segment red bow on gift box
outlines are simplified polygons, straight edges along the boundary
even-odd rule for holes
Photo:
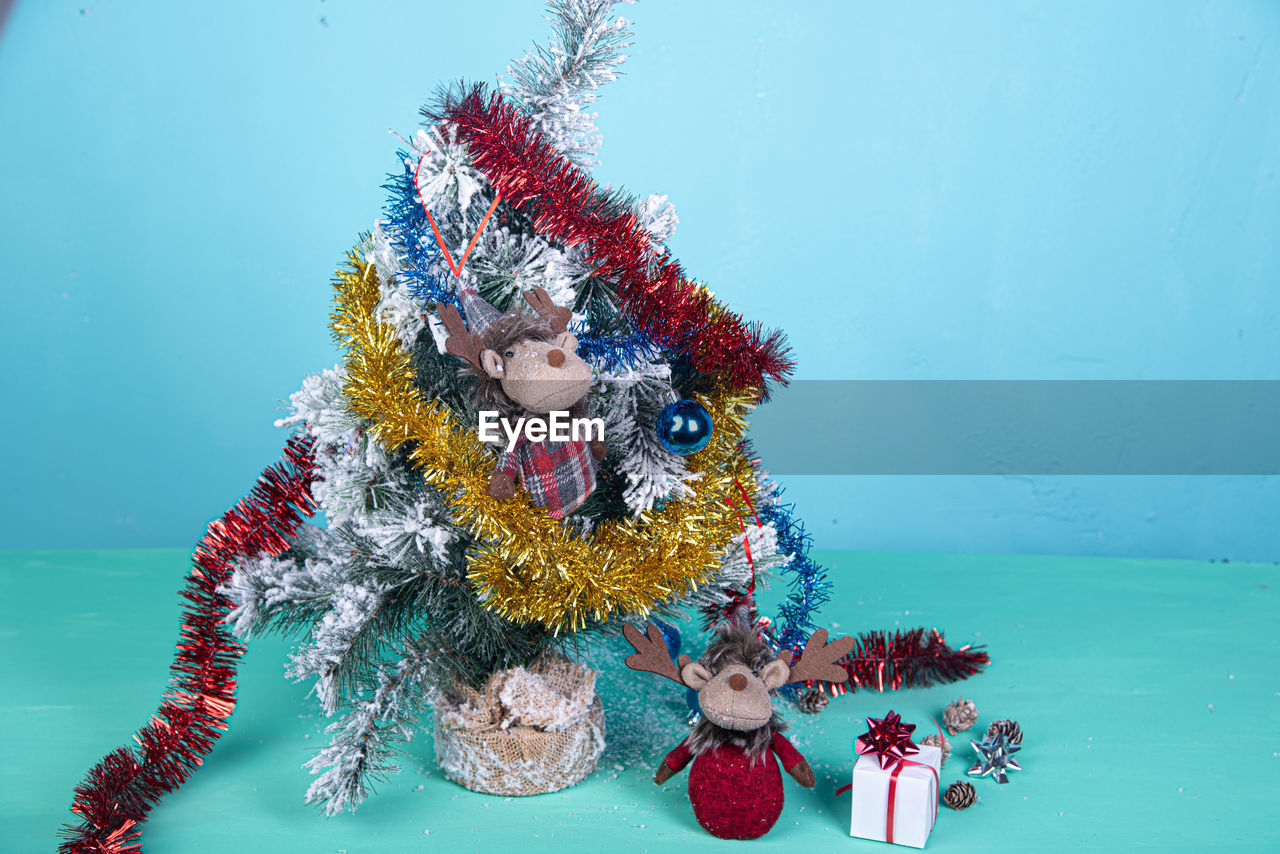
[[[882,719],[866,718],[869,729],[855,740],[855,752],[859,755],[876,754],[883,769],[888,769],[893,763],[900,762],[909,755],[919,753],[919,747],[911,741],[911,735],[917,725],[903,723],[899,715],[892,710]]]

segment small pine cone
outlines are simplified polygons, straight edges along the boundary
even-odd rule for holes
[[[944,765],[951,753],[952,749],[950,741],[944,736],[939,733],[935,733],[924,737],[919,744],[938,747],[942,752],[940,765]]]
[[[829,702],[829,697],[821,688],[816,686],[808,689],[796,699],[796,704],[802,713],[815,714],[822,712],[827,706]]]
[[[1007,742],[1011,744],[1021,745],[1022,741],[1022,732],[1020,726],[1017,721],[1010,719],[1003,719],[992,722],[988,727],[986,731],[986,738],[993,739],[1000,734],[1004,734]]]
[[[971,806],[976,800],[976,791],[973,785],[967,782],[958,781],[951,784],[945,791],[943,795],[943,800],[946,805],[955,810],[964,810]]]
[[[954,736],[959,732],[966,731],[972,728],[978,716],[978,711],[974,702],[961,698],[948,704],[943,713],[943,723],[946,727],[950,735]]]

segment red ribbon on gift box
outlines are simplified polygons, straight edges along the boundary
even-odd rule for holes
[[[893,832],[896,797],[896,786],[899,773],[905,766],[918,766],[928,768],[933,774],[935,778],[935,793],[936,793],[940,783],[938,772],[932,766],[903,758],[896,763],[890,777],[887,797],[886,820],[886,842],[893,843]],[[933,820],[936,824],[937,808],[937,798],[935,794],[935,808]]]

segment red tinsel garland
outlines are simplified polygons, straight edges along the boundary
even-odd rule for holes
[[[260,554],[277,555],[284,551],[303,518],[316,510],[310,487],[316,471],[310,438],[293,437],[283,450],[284,461],[265,470],[250,494],[210,526],[193,554],[193,567],[181,594],[186,601],[169,687],[155,716],[134,735],[138,746],[121,746],[100,760],[76,789],[72,810],[81,817],[80,824],[64,826],[61,854],[134,854],[141,851],[140,823],[164,794],[180,786],[202,762],[223,730],[235,706],[236,666],[244,648],[224,626],[232,601],[217,589],[228,581],[235,560]]]
[[[456,126],[475,163],[502,196],[514,207],[529,207],[537,231],[567,245],[590,243],[587,259],[596,276],[616,281],[620,306],[641,332],[687,359],[694,368],[717,377],[733,389],[752,386],[766,392],[769,379],[785,384],[794,366],[781,332],[768,331],[715,303],[707,291],[684,277],[679,264],[657,250],[630,206],[599,192],[591,178],[562,155],[533,125],[530,119],[496,92],[487,95],[484,85],[477,85],[460,94],[446,93],[436,111],[425,111],[429,118]]]
[[[889,634],[883,631],[871,631],[855,636],[855,646],[849,655],[836,662],[849,676],[842,683],[806,682],[805,688],[816,687],[836,697],[862,689],[883,692],[948,683],[963,680],[979,672],[991,662],[985,649],[967,644],[957,649],[950,648],[939,630],[920,627]],[[710,604],[701,609],[703,631],[710,631],[723,624],[741,601],[749,603],[748,622],[759,627],[763,638],[777,648],[772,620],[758,616],[754,600],[740,591],[725,588],[725,593],[735,597],[728,605]]]
[[[837,663],[849,673],[847,682],[830,686],[833,694],[856,691],[860,688],[879,691],[894,690],[958,681],[978,672],[989,663],[989,656],[982,648],[967,645],[954,650],[946,644],[941,632],[936,629],[915,628],[890,634],[882,631],[867,632],[857,636],[855,648]]]

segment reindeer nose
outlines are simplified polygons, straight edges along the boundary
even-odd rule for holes
[[[733,691],[742,691],[747,687],[748,681],[744,675],[740,673],[735,673],[729,677],[729,685]]]
[[[548,351],[547,356],[547,360],[549,365],[554,368],[559,368],[565,363],[565,353],[561,350],[556,348]]]

